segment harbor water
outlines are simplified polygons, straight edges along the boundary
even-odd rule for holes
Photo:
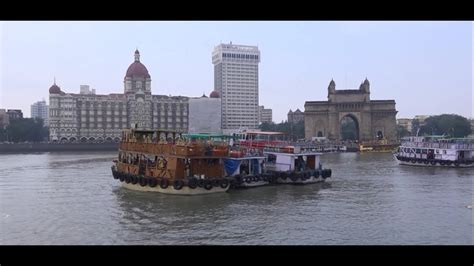
[[[29,154],[0,154],[0,244],[7,245],[13,244],[28,245],[32,244],[127,245],[185,245],[189,244],[246,245],[347,245],[426,244],[430,245],[473,244],[473,202],[473,189],[474,169],[452,169],[404,166],[398,165],[390,153],[341,153],[323,154],[322,159],[324,167],[332,169],[332,177],[325,183],[300,186],[282,185],[231,191],[224,193],[196,196],[176,196],[133,191],[122,188],[118,180],[113,179],[110,168],[117,152],[53,152]]]

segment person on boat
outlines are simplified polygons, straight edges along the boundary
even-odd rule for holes
[[[304,161],[302,157],[303,156],[298,156],[298,158],[296,160],[295,165],[296,171],[303,171],[305,167],[304,166]]]

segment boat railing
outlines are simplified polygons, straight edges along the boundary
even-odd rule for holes
[[[210,144],[196,143],[184,142],[170,143],[160,142],[156,143],[136,142],[122,142],[120,145],[120,149],[124,151],[128,151],[141,153],[154,154],[167,154],[185,156],[227,156],[229,151],[228,146],[220,144],[214,145]]]
[[[474,144],[470,143],[459,143],[439,142],[434,142],[436,143],[430,142],[404,142],[403,144],[402,142],[402,146],[409,147],[424,148],[428,148],[449,149],[474,149]]]

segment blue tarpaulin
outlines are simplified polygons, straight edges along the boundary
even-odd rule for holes
[[[224,159],[224,164],[227,175],[231,175],[237,170],[239,166],[241,161],[240,160],[228,159]]]

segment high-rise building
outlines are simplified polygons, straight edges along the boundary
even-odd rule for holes
[[[214,48],[212,55],[212,62],[214,65],[214,89],[220,94],[222,103],[222,128],[224,133],[232,133],[244,129],[258,129],[259,119],[258,65],[260,61],[260,52],[256,46],[238,45],[231,44],[220,44]]]
[[[48,109],[48,105],[47,105],[45,100],[41,100],[43,101],[39,101],[31,105],[31,118],[39,118],[43,119],[43,122],[44,126],[48,126],[48,113],[49,113]]]
[[[272,109],[267,108],[266,110],[264,107],[265,106],[259,106],[259,124],[264,123],[272,123]]]

